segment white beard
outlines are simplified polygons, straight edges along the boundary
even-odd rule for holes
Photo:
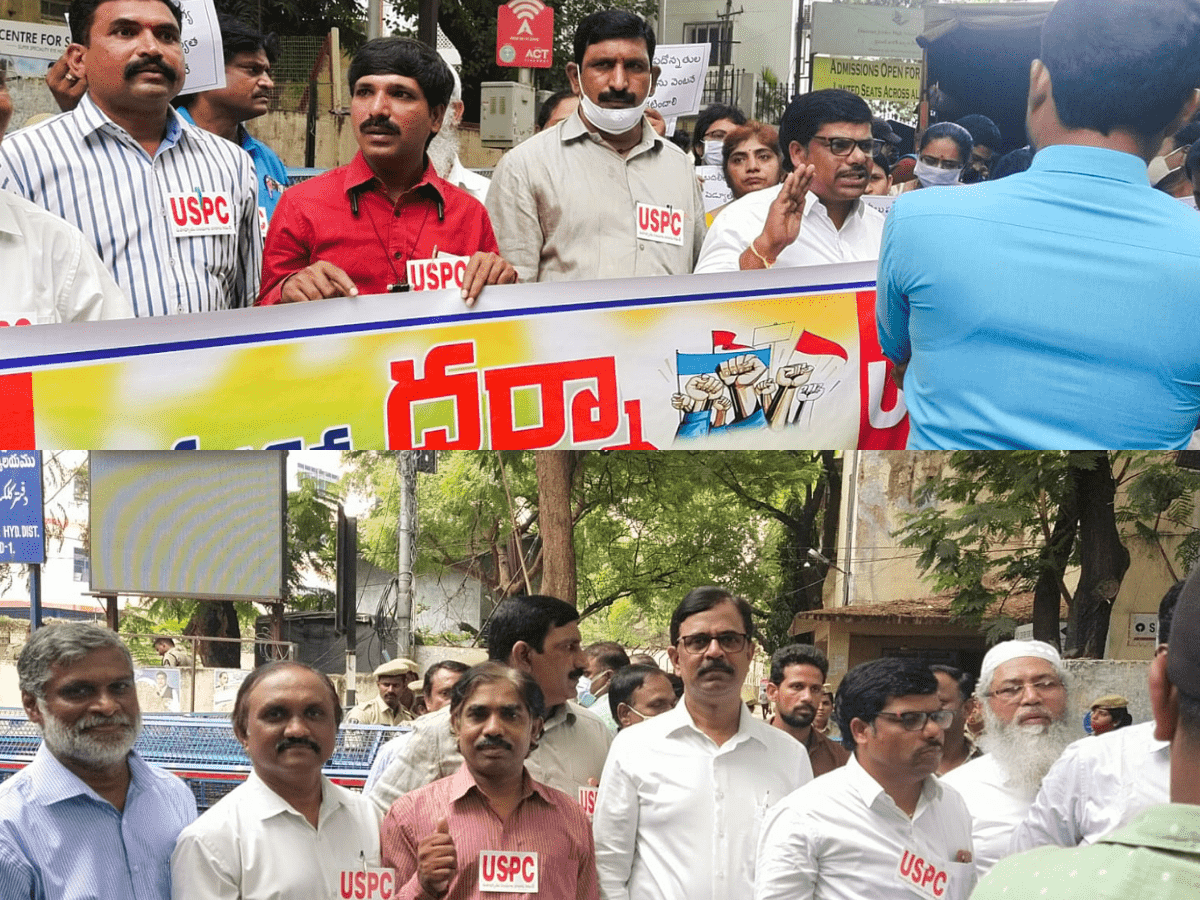
[[[438,175],[443,178],[448,178],[458,157],[460,146],[460,136],[457,122],[452,121],[452,110],[448,110],[441,128],[434,136],[427,149],[427,153]]]
[[[986,729],[978,740],[979,745],[992,757],[1010,781],[1014,782],[1030,801],[1035,797],[1043,779],[1050,768],[1074,738],[1065,717],[1048,725],[1018,725],[1001,721],[985,701],[981,707]]]
[[[50,711],[42,699],[37,700],[43,719],[43,739],[49,749],[57,756],[76,761],[90,767],[101,768],[114,765],[124,760],[132,748],[141,730],[141,712],[132,720],[120,713],[112,717],[88,716],[81,719],[73,726],[67,726]],[[86,731],[94,725],[115,723],[127,725],[125,733],[105,739],[93,736]]]

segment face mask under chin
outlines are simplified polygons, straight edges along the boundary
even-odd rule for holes
[[[649,97],[644,98],[641,104],[635,107],[612,109],[600,107],[583,93],[580,101],[583,114],[589,122],[601,131],[608,134],[619,135],[629,131],[641,122]]]

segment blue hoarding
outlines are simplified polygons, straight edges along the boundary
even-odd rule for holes
[[[40,451],[0,451],[0,563],[44,563],[45,555],[41,455]]]

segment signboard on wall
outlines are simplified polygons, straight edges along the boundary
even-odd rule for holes
[[[914,105],[920,101],[922,65],[918,62],[899,59],[859,59],[819,56],[813,60],[813,89],[838,88],[852,92],[869,101],[891,101],[905,106]]]
[[[922,51],[915,39],[924,31],[924,10],[897,7],[867,6],[825,2],[817,2],[812,4],[812,52],[829,56],[864,56],[911,60],[922,58]]]
[[[552,65],[554,29],[554,10],[538,0],[510,0],[498,7],[496,64],[503,67],[548,68]]]

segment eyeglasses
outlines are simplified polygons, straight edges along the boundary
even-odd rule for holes
[[[899,723],[905,731],[914,732],[922,730],[928,721],[933,721],[938,727],[943,729],[949,726],[953,720],[954,714],[951,710],[942,709],[931,712],[911,711],[898,714],[883,712],[878,712],[877,716]]]
[[[733,632],[724,632],[719,634],[713,635],[702,633],[684,636],[678,641],[689,654],[698,655],[706,651],[715,639],[722,650],[729,653],[739,652],[745,648],[748,638],[748,634]]]
[[[925,155],[920,155],[919,160],[926,165],[946,170],[952,170],[962,168],[962,163],[954,160],[947,160]]]
[[[1041,695],[1053,693],[1065,688],[1061,680],[1050,678],[1043,678],[1033,682],[1024,682],[1007,684],[984,695],[990,697],[995,696],[1008,703],[1014,702],[1024,695],[1027,688],[1032,688],[1036,694]]]
[[[844,157],[850,155],[856,147],[868,157],[872,157],[882,149],[884,141],[875,139],[856,140],[843,137],[828,138],[821,136],[814,136],[814,140],[820,141],[827,146],[833,156]]]

